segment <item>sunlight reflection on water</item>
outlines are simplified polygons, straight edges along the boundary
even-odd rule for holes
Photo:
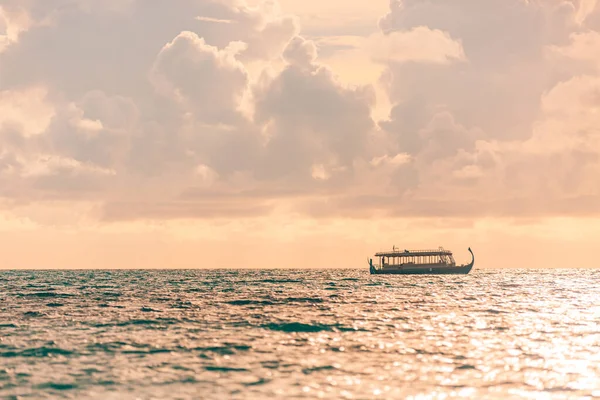
[[[94,398],[264,398],[276,396],[288,398],[412,398],[481,397],[561,398],[600,397],[599,270],[475,271],[466,276],[371,276],[365,270],[221,271],[0,271],[0,396]]]

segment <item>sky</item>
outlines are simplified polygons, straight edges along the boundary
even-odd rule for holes
[[[600,267],[596,249],[600,231],[600,5],[597,0],[327,0],[104,0],[0,0],[0,268],[367,268],[367,257],[387,248],[445,248],[453,250],[458,263],[469,261],[468,246],[476,253],[476,268]]]

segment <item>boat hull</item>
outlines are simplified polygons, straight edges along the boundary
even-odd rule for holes
[[[468,265],[461,266],[455,267],[438,267],[408,268],[393,268],[379,269],[371,268],[370,273],[374,275],[380,274],[385,275],[397,275],[395,274],[404,275],[444,275],[469,274],[473,267],[473,263]]]

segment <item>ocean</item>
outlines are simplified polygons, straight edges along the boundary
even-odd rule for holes
[[[121,399],[352,399],[401,398],[414,399],[463,397],[492,399],[525,398],[543,399],[600,398],[600,270],[493,270],[475,269],[467,276],[370,276],[366,270],[124,270],[0,271],[0,397],[8,399],[26,398]]]

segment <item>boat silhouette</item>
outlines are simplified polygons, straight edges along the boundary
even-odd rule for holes
[[[368,259],[370,274],[468,274],[474,266],[474,254],[469,246],[468,250],[473,258],[469,264],[456,265],[452,251],[445,250],[442,246],[435,250],[399,250],[394,246],[392,251],[375,253],[375,257],[379,257],[379,264],[374,264],[372,258]]]

